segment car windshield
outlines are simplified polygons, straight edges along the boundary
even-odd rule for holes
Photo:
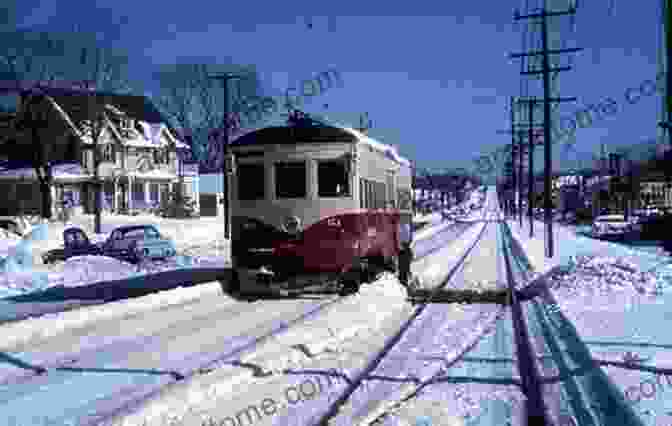
[[[129,230],[124,233],[124,238],[133,239],[150,239],[159,238],[158,232],[154,229],[150,227],[145,228],[140,228]]]

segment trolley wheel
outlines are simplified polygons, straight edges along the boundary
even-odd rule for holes
[[[389,269],[393,274],[397,275],[399,271],[399,257],[397,256],[392,256],[388,261],[388,265]]]
[[[360,284],[357,280],[353,279],[347,279],[342,282],[342,284],[341,288],[339,292],[339,296],[343,296],[342,297],[357,293],[359,290]]]
[[[339,296],[346,296],[352,294],[358,293],[363,277],[363,271],[361,262],[356,262],[354,266],[349,270],[343,273],[342,274],[339,280],[341,285],[339,291]]]

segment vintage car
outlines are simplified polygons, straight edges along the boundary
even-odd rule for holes
[[[73,227],[63,231],[64,246],[62,248],[51,250],[42,255],[42,261],[46,264],[58,261],[64,261],[70,257],[88,255],[98,255],[102,254],[101,248],[97,245],[91,243],[86,234],[81,228]]]
[[[175,256],[176,252],[175,246],[171,239],[163,237],[154,225],[129,225],[115,228],[104,243],[96,244],[91,243],[83,230],[75,227],[69,228],[63,232],[64,242],[64,248],[48,251],[42,257],[45,264],[57,261],[63,261],[73,256],[92,255],[104,255],[135,263],[143,259],[161,259]]]
[[[164,259],[176,255],[176,248],[172,240],[161,235],[156,227],[152,225],[129,225],[118,227],[112,231],[108,238],[101,246],[102,252],[104,255],[117,258],[135,263],[143,259]]]
[[[633,221],[626,221],[624,215],[614,214],[610,215],[603,215],[596,218],[592,226],[592,235],[597,238],[613,238],[620,239],[625,237],[634,230],[634,225]]]

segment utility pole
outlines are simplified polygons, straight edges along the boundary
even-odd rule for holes
[[[543,130],[543,123],[533,123],[534,109],[537,104],[541,104],[544,100],[537,98],[524,98],[517,101],[522,104],[526,104],[528,108],[528,122],[526,126],[528,129],[528,154],[529,158],[528,167],[528,210],[529,226],[530,228],[529,235],[532,239],[534,235],[534,228],[533,224],[534,220],[533,208],[535,191],[534,188],[535,181],[534,170],[534,148],[537,144],[535,130]]]
[[[548,42],[548,31],[547,18],[565,15],[574,15],[576,11],[576,6],[565,11],[553,12],[548,12],[544,1],[544,6],[542,12],[525,15],[520,15],[518,11],[515,12],[514,20],[541,19],[542,50],[509,55],[511,59],[538,56],[542,56],[542,70],[536,70],[524,71],[520,74],[529,75],[543,74],[544,88],[544,143],[545,147],[544,154],[544,196],[546,239],[546,257],[550,258],[554,256],[552,213],[552,183],[551,178],[552,164],[551,115],[551,103],[575,101],[577,98],[551,98],[551,90],[550,86],[551,80],[551,72],[567,71],[572,67],[550,67],[549,56],[580,51],[581,48],[549,49]]]
[[[228,162],[229,128],[230,123],[228,87],[228,81],[234,79],[243,78],[230,73],[224,73],[212,76],[210,78],[221,81],[223,86],[224,96],[223,133],[223,139],[222,148],[223,152],[222,163],[223,185],[224,234],[224,238],[230,239],[231,235],[230,230],[231,226],[230,207],[231,189],[229,183],[228,175],[231,171],[227,166]]]
[[[102,199],[102,182],[100,176],[100,165],[101,161],[100,142],[100,137],[104,128],[106,127],[106,117],[104,107],[99,101],[94,81],[86,80],[81,82],[82,89],[86,92],[87,100],[87,115],[89,119],[91,141],[91,145],[88,149],[92,152],[93,169],[94,211],[94,233],[101,234]]]
[[[518,200],[518,207],[519,225],[522,230],[523,224],[523,207],[522,203],[523,187],[523,171],[524,153],[525,149],[523,141],[523,132],[518,133],[519,142],[518,146],[519,154],[519,171],[518,175],[519,177]]]
[[[507,215],[515,216],[515,192],[517,187],[516,164],[515,148],[516,146],[516,132],[517,134],[515,119],[515,107],[516,99],[512,96],[510,99],[510,130],[497,131],[496,134],[510,134],[512,138],[511,143],[511,156],[510,160],[511,166],[511,172],[510,189],[506,182],[507,182],[506,176],[503,176],[504,180],[503,181],[504,186],[503,190],[503,194],[506,208],[505,209]]]
[[[666,90],[664,95],[665,97],[665,117],[658,125],[667,131],[668,141],[670,145],[670,149],[672,149],[672,73],[669,66],[672,64],[672,0],[662,0],[663,20],[663,29],[665,37],[665,62],[664,60],[665,65],[664,69],[666,74]]]

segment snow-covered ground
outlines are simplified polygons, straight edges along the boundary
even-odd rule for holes
[[[672,372],[672,338],[668,330],[672,327],[672,317],[669,313],[669,307],[672,303],[670,257],[581,236],[562,226],[554,226],[557,253],[554,259],[544,259],[543,227],[538,221],[535,228],[536,238],[529,239],[527,227],[521,231],[516,223],[509,222],[513,234],[521,243],[531,263],[538,273],[544,274],[558,305],[557,309],[572,323],[578,334],[607,375],[622,391],[627,402],[647,426],[671,424],[672,418],[672,377],[668,377]]]
[[[28,238],[22,239],[15,237],[0,239],[0,258],[16,257],[18,252],[27,252],[33,264],[23,268],[6,269],[0,276],[0,298],[7,297],[57,286],[74,287],[104,281],[121,280],[138,276],[184,268],[224,268],[230,264],[230,245],[228,240],[224,239],[224,233],[222,217],[211,217],[195,219],[170,219],[147,215],[132,216],[116,215],[104,215],[102,221],[101,234],[94,234],[93,216],[76,216],[70,223],[50,223],[46,225],[46,234],[38,238]],[[174,240],[179,255],[163,262],[146,262],[138,266],[104,256],[84,256],[71,258],[66,261],[45,265],[41,261],[41,254],[48,250],[61,247],[63,243],[62,234],[64,229],[73,226],[82,228],[94,243],[103,241],[113,228],[129,224],[155,224],[163,234]]]

